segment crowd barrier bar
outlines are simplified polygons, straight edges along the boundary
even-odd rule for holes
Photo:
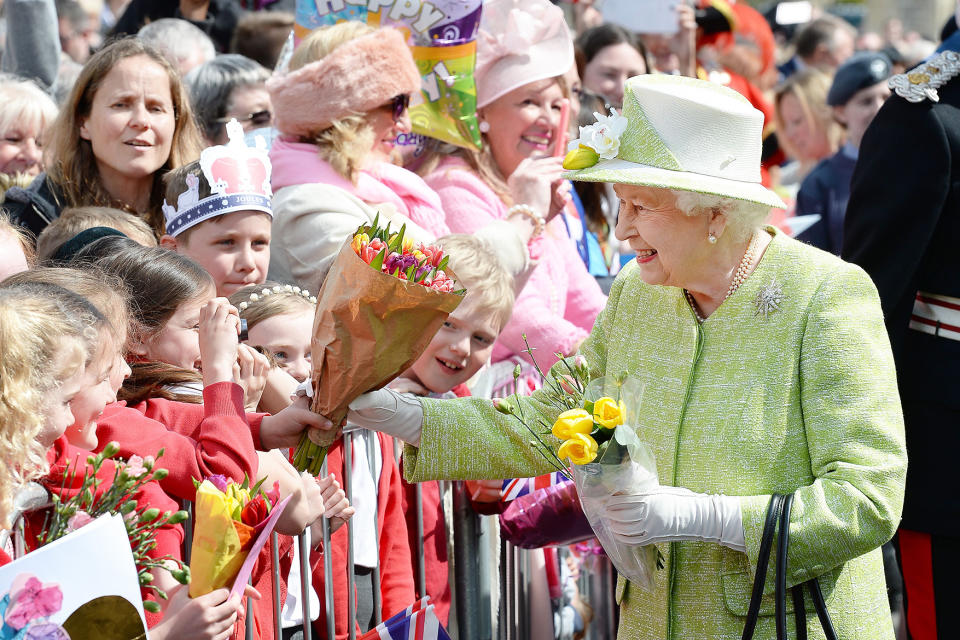
[[[377,560],[372,575],[372,586],[374,625],[382,623],[381,598],[381,578],[379,548],[378,544]],[[375,487],[379,488],[379,477],[376,471],[376,457],[379,446],[379,435],[375,432],[369,431],[365,433],[366,451],[369,471]],[[374,531],[379,532],[379,509],[375,503],[373,511],[374,523]],[[422,504],[419,511],[420,534],[419,539],[421,564],[422,566]],[[417,484],[417,496],[420,497],[419,486]]]
[[[327,638],[329,640],[335,639],[335,620],[333,615],[334,607],[334,596],[332,587],[333,579],[333,572],[331,542],[331,529],[329,520],[325,517],[322,522],[323,550],[324,574],[326,615],[325,615]],[[321,477],[326,477],[328,473],[328,462],[326,458],[322,464]],[[305,633],[305,640],[311,640]],[[308,620],[305,630],[310,626]],[[312,583],[312,572],[310,578]]]
[[[347,557],[348,605],[348,640],[356,640],[356,625],[351,623],[356,619],[356,600],[354,554],[354,522],[352,518],[347,521],[348,534]],[[352,475],[353,432],[343,432],[343,480],[344,488],[348,501],[353,504],[351,481]],[[329,610],[326,615],[333,616],[333,611]],[[332,590],[332,584],[328,587]]]

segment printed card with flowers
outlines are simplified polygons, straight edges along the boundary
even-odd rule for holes
[[[106,514],[62,537],[0,568],[0,640],[64,640],[101,637],[130,638],[144,637],[146,625],[137,570],[132,553],[123,517],[118,514]]]

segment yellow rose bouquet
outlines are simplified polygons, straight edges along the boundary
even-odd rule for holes
[[[518,420],[534,437],[530,442],[556,469],[575,482],[580,502],[589,523],[617,570],[631,581],[647,587],[652,586],[655,569],[662,567],[662,556],[654,545],[639,547],[618,542],[614,539],[603,516],[603,507],[610,496],[641,493],[658,485],[654,455],[636,434],[641,424],[643,385],[625,373],[618,376],[591,379],[586,360],[579,355],[573,358],[563,359],[545,376],[534,359],[534,366],[542,378],[541,392],[549,403],[560,411],[551,426],[537,418],[535,425],[519,401],[508,399],[493,400],[497,410]],[[548,443],[551,434],[560,444],[555,448]],[[533,357],[533,350],[527,345],[526,351]]]

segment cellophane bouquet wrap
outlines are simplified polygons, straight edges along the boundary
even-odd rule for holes
[[[528,344],[527,349],[542,380],[542,391],[548,403],[560,411],[552,427],[539,419],[531,425],[532,416],[525,415],[522,403],[508,399],[493,400],[497,410],[517,419],[534,437],[530,442],[543,456],[575,483],[581,506],[592,529],[618,571],[633,582],[651,589],[655,570],[661,566],[661,557],[655,545],[639,546],[618,542],[610,532],[604,513],[607,502],[612,495],[635,495],[658,485],[654,455],[636,434],[641,422],[640,409],[644,386],[627,375],[591,379],[586,359],[579,355],[571,359],[562,359],[547,375],[542,372]],[[543,439],[550,433],[561,443],[556,450]],[[514,374],[516,380],[521,373],[518,366]]]
[[[194,532],[191,550],[190,568],[192,577],[188,594],[194,598],[233,584],[257,537],[266,525],[271,512],[279,503],[279,487],[275,484],[269,492],[262,490],[260,482],[250,488],[246,482],[238,484],[218,475],[209,478],[198,484],[194,507]]]
[[[640,423],[639,409],[642,390],[640,383],[633,379],[612,382],[613,389],[604,394],[604,387],[611,381],[606,378],[597,378],[588,383],[585,394],[586,404],[595,418],[598,414],[597,405],[604,398],[612,398],[617,404],[616,410],[622,415],[622,422],[613,427],[609,439],[598,445],[596,457],[591,462],[571,465],[571,470],[584,513],[596,536],[619,573],[628,579],[647,588],[652,588],[655,570],[660,564],[658,551],[654,545],[638,546],[620,542],[615,539],[604,516],[606,503],[612,495],[634,495],[658,486],[655,458],[649,447],[639,440],[636,431]],[[602,409],[613,409],[608,405]]]
[[[411,366],[426,348],[436,332],[463,298],[463,290],[454,290],[455,275],[446,267],[447,258],[438,247],[419,243],[406,235],[404,226],[397,232],[379,227],[377,218],[372,225],[364,225],[345,241],[318,294],[311,346],[313,393],[312,410],[339,424],[347,415],[349,403],[364,393],[381,388]],[[315,443],[304,435],[293,456],[293,464],[298,470],[318,473],[329,446],[336,438],[335,430],[325,431],[326,442]]]

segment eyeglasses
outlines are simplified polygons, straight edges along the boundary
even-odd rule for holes
[[[244,117],[237,117],[235,116],[220,118],[214,121],[220,124],[227,124],[231,119],[235,119],[242,123],[245,122],[250,122],[256,127],[262,127],[269,126],[273,120],[273,116],[271,110],[261,110],[252,113]]]
[[[406,110],[408,109],[410,101],[410,94],[401,94],[396,96],[392,99],[390,104],[392,111],[393,121],[398,122],[401,118]]]

